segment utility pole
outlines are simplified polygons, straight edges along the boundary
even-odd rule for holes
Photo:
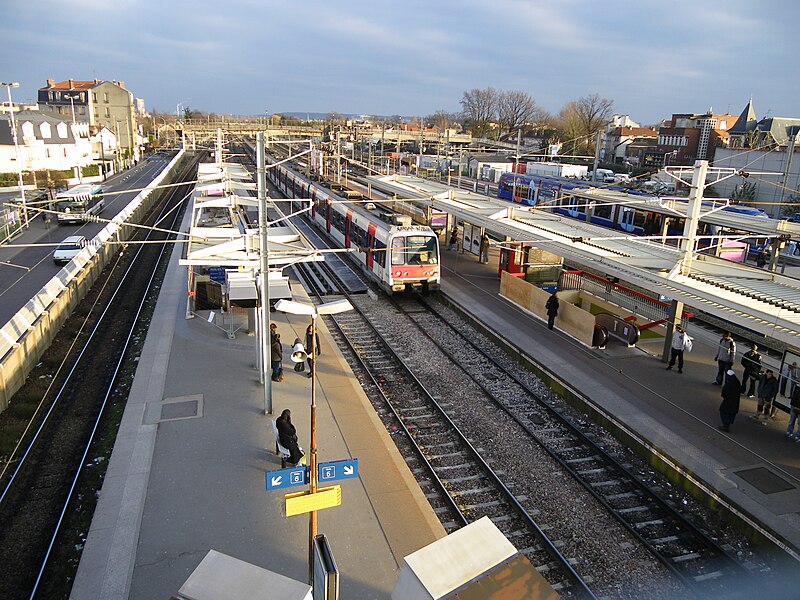
[[[602,129],[597,132],[595,153],[594,158],[592,177],[592,181],[595,182],[597,181],[597,169],[599,164],[600,152]]]
[[[256,139],[257,183],[259,214],[260,256],[260,321],[261,325],[259,329],[261,354],[260,367],[260,380],[264,387],[264,414],[272,414],[271,378],[269,376],[271,369],[271,343],[269,325],[269,287],[268,224],[268,216],[266,186],[265,146],[263,132],[257,132]]]

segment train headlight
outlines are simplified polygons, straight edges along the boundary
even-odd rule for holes
[[[398,270],[399,271],[396,271],[394,275],[396,276],[394,277],[400,277],[402,274],[402,272]]]

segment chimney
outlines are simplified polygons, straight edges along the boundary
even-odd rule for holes
[[[69,89],[74,89],[74,80],[72,79],[68,79]]]
[[[119,87],[125,89],[125,84],[123,80],[119,80],[118,83]]]
[[[47,84],[47,87],[52,87],[56,84],[55,83],[54,79],[48,79],[46,80]]]

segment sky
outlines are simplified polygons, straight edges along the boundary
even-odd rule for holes
[[[629,115],[640,124],[654,124],[674,113],[728,112],[738,115],[752,96],[757,116],[800,117],[800,40],[796,31],[800,9],[798,0],[673,0],[669,2],[648,0],[407,0],[403,1],[267,0],[4,0],[0,30],[2,45],[0,81],[21,83],[13,92],[14,102],[33,100],[47,79],[120,80],[151,110],[175,113],[178,104],[200,111],[234,115],[261,115],[284,112],[302,112],[420,116],[459,111],[463,92],[476,88],[526,92],[545,110],[556,114],[566,103],[594,93],[613,101],[613,113]]]

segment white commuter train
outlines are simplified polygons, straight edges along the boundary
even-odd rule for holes
[[[343,248],[358,248],[363,250],[353,254],[364,272],[389,293],[402,292],[408,290],[431,292],[439,289],[441,273],[438,240],[436,233],[429,227],[411,224],[410,217],[384,211],[362,201],[349,201],[332,193],[282,165],[267,169],[269,180],[290,199],[296,198],[311,199],[313,203],[311,214],[313,221]],[[302,207],[297,202],[292,210],[298,210]]]

